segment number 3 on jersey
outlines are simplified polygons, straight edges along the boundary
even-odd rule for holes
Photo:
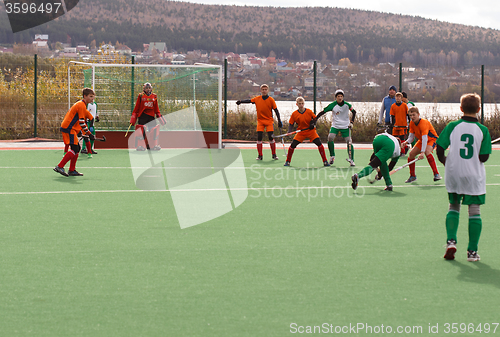
[[[473,157],[473,148],[474,138],[472,135],[468,134],[463,134],[460,139],[461,141],[465,142],[464,146],[465,147],[460,149],[460,156],[464,159],[469,159]]]

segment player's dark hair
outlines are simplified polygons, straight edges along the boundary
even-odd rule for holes
[[[481,99],[479,95],[475,93],[469,93],[461,96],[460,101],[462,109],[464,113],[473,114],[475,114],[478,110],[480,106]]]
[[[95,95],[95,92],[90,88],[84,88],[83,91],[83,97],[90,95],[90,94]]]

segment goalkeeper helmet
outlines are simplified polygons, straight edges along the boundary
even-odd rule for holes
[[[335,97],[337,97],[337,95],[342,94],[340,95],[344,96],[344,91],[340,89],[339,89],[335,91]]]
[[[148,82],[146,82],[143,87],[143,90],[145,94],[149,96],[152,92],[152,85]]]

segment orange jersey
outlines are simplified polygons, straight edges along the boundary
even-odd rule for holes
[[[393,103],[390,110],[390,114],[391,116],[395,116],[395,126],[407,126],[408,106],[403,101],[399,106],[395,103]]]
[[[269,96],[265,99],[262,98],[262,96],[257,96],[253,98],[250,101],[256,105],[257,115],[257,119],[260,120],[265,121],[265,120],[269,121],[273,121],[272,109],[277,109],[277,108],[275,100],[271,97]]]
[[[160,113],[157,99],[157,95],[153,93],[148,96],[143,93],[138,96],[132,115],[135,114],[138,118],[144,113],[154,117]]]
[[[66,114],[61,125],[60,130],[64,133],[69,133],[73,132],[77,133],[81,131],[85,134],[91,134],[87,127],[86,122],[85,124],[86,119],[93,120],[93,116],[86,108],[86,104],[82,99],[72,106],[70,110]]]
[[[432,125],[428,120],[421,118],[418,123],[419,124],[415,124],[412,120],[410,123],[410,133],[413,133],[418,140],[422,140],[422,136],[426,135],[428,136],[428,140],[429,144],[433,139],[435,141],[438,137],[438,136],[435,130]]]
[[[298,124],[297,130],[301,130],[309,128],[311,120],[316,117],[312,110],[306,108],[304,112],[299,112],[299,110],[294,111],[291,116],[289,122],[290,126],[296,123]]]

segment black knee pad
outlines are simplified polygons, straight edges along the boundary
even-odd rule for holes
[[[370,162],[369,165],[374,168],[379,167],[381,165],[381,161],[380,160],[377,156],[374,155],[373,154]]]
[[[81,148],[82,147],[78,144],[74,145],[76,144],[70,144],[70,147],[73,152],[75,152],[75,154],[78,154],[80,152]]]
[[[294,139],[291,144],[290,147],[293,149],[295,149],[300,142]]]

